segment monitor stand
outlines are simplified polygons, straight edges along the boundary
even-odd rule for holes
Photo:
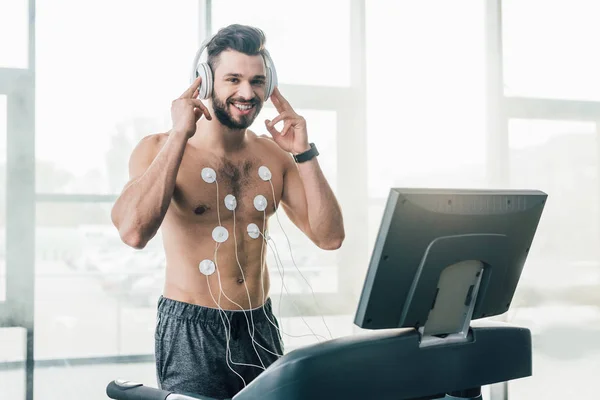
[[[446,345],[450,343],[467,341],[468,334],[473,313],[483,274],[484,264],[476,260],[468,260],[458,262],[443,269],[440,275],[435,295],[427,321],[418,330],[421,337],[420,348],[438,345]],[[411,292],[417,286],[419,274],[417,274]],[[406,306],[411,306],[409,301]]]
[[[431,309],[426,323],[418,329],[420,337],[420,348],[448,345],[452,343],[460,343],[469,341],[468,335],[471,321],[483,275],[484,265],[480,260],[464,260],[444,268],[440,275]],[[457,399],[464,400],[482,400],[481,387],[451,392],[444,397],[445,400]],[[416,274],[415,280],[411,288],[411,294],[416,290],[420,274]],[[419,269],[425,264],[426,254]]]

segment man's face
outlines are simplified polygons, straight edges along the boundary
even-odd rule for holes
[[[250,56],[233,50],[226,50],[219,55],[214,73],[214,82],[213,91],[211,96],[214,113],[221,124],[233,129],[246,129],[251,125],[259,113],[264,102],[266,75],[264,61],[261,55]]]

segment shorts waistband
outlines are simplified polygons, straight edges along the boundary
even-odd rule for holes
[[[223,323],[222,317],[226,315],[231,322],[240,321],[246,323],[246,318],[252,318],[255,323],[263,321],[266,322],[270,320],[274,322],[274,315],[272,311],[272,305],[271,298],[267,298],[264,304],[256,308],[245,310],[222,310],[215,308],[197,305],[166,298],[161,295],[158,301],[158,312],[178,318],[189,320],[195,323],[215,323],[219,325]]]

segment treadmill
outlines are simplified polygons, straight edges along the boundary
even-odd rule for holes
[[[506,312],[509,308],[543,211],[548,194],[534,190],[475,190],[392,188],[389,193],[353,323],[364,330],[358,334],[334,339],[294,350],[284,355],[234,396],[232,400],[381,399],[407,400],[450,399],[482,399],[481,386],[532,376],[532,353],[531,334],[528,329],[488,319]],[[194,394],[170,392],[117,378],[107,385],[107,396],[117,400],[222,400]]]

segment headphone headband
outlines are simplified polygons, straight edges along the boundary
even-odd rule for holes
[[[202,81],[199,90],[199,98],[204,99],[208,99],[211,95],[214,83],[213,76],[213,72],[208,64],[209,63],[200,63],[200,59],[204,50],[205,50],[217,34],[211,36],[203,41],[194,58],[190,79],[190,84],[193,83],[198,76],[202,76]],[[265,86],[265,101],[270,97],[274,89],[278,84],[277,75],[274,64],[267,49],[263,47],[263,58],[265,62],[266,77]]]

